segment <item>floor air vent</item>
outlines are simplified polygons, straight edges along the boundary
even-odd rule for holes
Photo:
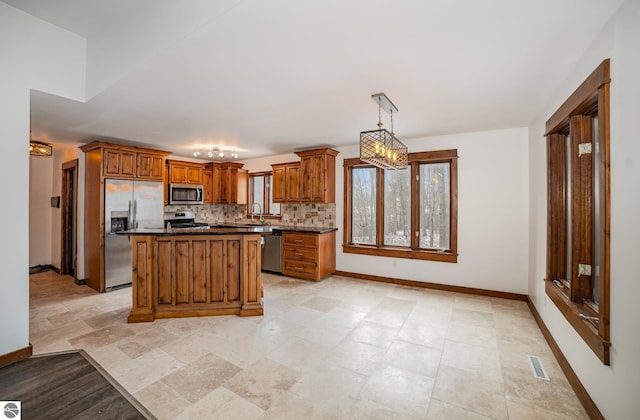
[[[543,380],[550,381],[550,380],[543,366],[542,362],[539,357],[535,356],[528,356],[529,361],[534,377],[538,378]]]

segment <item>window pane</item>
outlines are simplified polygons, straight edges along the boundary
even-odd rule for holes
[[[258,214],[259,212],[255,204],[260,204],[260,212],[262,212],[264,208],[264,175],[256,175],[252,177],[252,205],[250,211],[250,213]]]
[[[370,244],[375,244],[376,240],[376,169],[367,167],[365,168],[353,168],[352,171],[352,235],[351,242],[355,243]]]
[[[450,163],[436,163],[434,164],[420,164],[420,182],[419,186],[420,194],[419,222],[420,226],[419,231],[419,248],[450,249]]]
[[[384,199],[384,244],[395,246],[410,246],[411,213],[411,197],[410,174],[410,168],[399,170],[385,170]]]
[[[269,196],[269,213],[275,215],[279,215],[280,213],[280,203],[275,203],[273,202],[272,181],[272,174],[268,174],[267,177]]]

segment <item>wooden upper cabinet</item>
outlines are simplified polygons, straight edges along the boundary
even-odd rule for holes
[[[204,164],[199,163],[182,161],[172,160],[168,160],[169,174],[169,183],[174,184],[185,184],[202,185],[203,183],[202,172]]]
[[[135,169],[135,159],[136,153],[131,151],[118,149],[104,148],[103,151],[103,173],[105,177],[114,177],[133,178],[136,176]]]
[[[301,157],[300,168],[300,201],[314,203],[335,203],[335,158],[339,152],[328,148],[297,152],[295,153]]]
[[[279,203],[300,202],[299,186],[300,168],[300,162],[290,162],[292,163],[274,164],[272,166],[272,188],[273,202]]]
[[[204,188],[204,204],[213,204],[214,202],[213,198],[214,194],[213,187],[213,171],[211,167],[206,167],[202,172],[202,179],[203,183],[202,184]]]
[[[163,156],[146,153],[137,153],[137,178],[151,180],[164,181],[164,174],[165,160]]]
[[[240,180],[238,174],[244,164],[232,162],[227,162],[225,163],[214,163],[213,177],[214,185],[214,192],[217,186],[218,191],[214,195],[214,202],[221,204],[246,204],[246,198],[243,198],[238,192],[246,194],[246,187],[243,189],[239,189],[238,183],[243,181],[244,177],[243,175]]]
[[[237,172],[237,204],[248,204],[248,186],[249,178],[247,170],[239,169]]]

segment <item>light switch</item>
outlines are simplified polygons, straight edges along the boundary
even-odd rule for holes
[[[578,264],[578,276],[584,275],[591,276],[591,265],[583,264]]]

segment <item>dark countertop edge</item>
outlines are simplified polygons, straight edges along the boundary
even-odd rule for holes
[[[273,227],[272,230],[282,232],[305,233],[316,233],[321,234],[333,232],[339,230],[336,228],[325,228],[303,227]]]
[[[267,234],[274,231],[280,232],[311,233],[322,234],[337,231],[337,228],[292,227],[214,227],[207,229],[172,229],[168,231],[167,229],[136,229],[119,232],[116,234],[125,235],[137,235],[142,236],[146,235],[157,236],[198,235],[223,235],[246,234]]]

